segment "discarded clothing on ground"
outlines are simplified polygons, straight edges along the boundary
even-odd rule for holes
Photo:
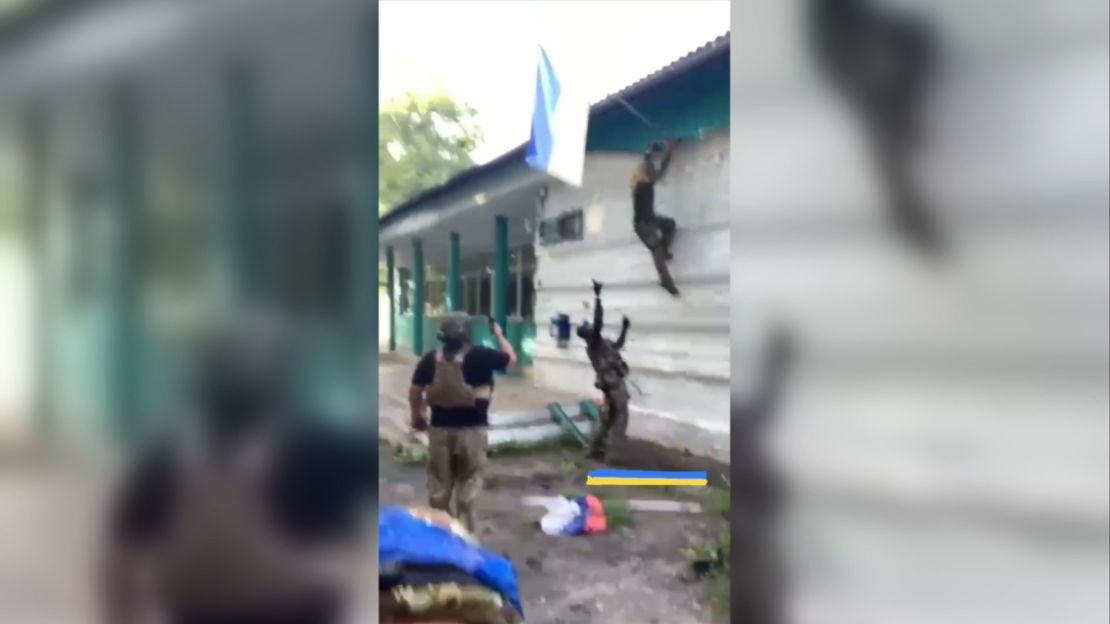
[[[607,523],[602,502],[593,495],[585,495],[573,500],[565,498],[554,499],[548,507],[548,512],[540,521],[541,529],[546,535],[585,535],[603,532],[607,530]]]
[[[411,509],[392,506],[383,508],[379,514],[379,565],[386,578],[380,584],[383,613],[396,617],[433,617],[473,624],[510,624],[521,621],[523,614],[514,565],[507,558],[482,547],[448,515],[433,510]]]
[[[518,624],[522,621],[520,615],[496,592],[480,585],[462,585],[454,583],[412,586],[399,585],[380,595],[384,609],[393,619],[420,621],[449,621],[467,624]]]

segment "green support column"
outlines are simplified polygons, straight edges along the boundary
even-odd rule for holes
[[[388,346],[390,352],[396,352],[396,343],[395,326],[397,310],[396,308],[397,304],[395,294],[395,270],[394,251],[392,247],[387,247],[386,252],[386,269],[387,295],[389,303],[389,314],[388,325],[389,329]]]
[[[462,298],[462,289],[460,259],[460,240],[458,232],[451,232],[450,237],[447,282],[447,302],[449,311],[460,311],[464,309]]]
[[[135,435],[140,424],[140,392],[143,387],[141,356],[141,299],[140,268],[145,265],[141,247],[143,214],[145,201],[143,183],[144,173],[138,96],[132,85],[117,85],[110,92],[108,105],[111,181],[117,235],[114,241],[110,301],[112,306],[110,350],[111,396],[111,412],[117,434],[126,441]]]
[[[359,157],[359,176],[362,181],[361,201],[352,202],[354,211],[350,242],[353,266],[350,288],[354,314],[357,377],[363,380],[364,395],[368,400],[368,405],[358,407],[362,413],[376,413],[379,374],[378,363],[379,335],[378,300],[380,283],[378,161],[378,14],[375,2],[366,14],[356,67],[359,74],[356,78],[361,95],[358,100],[360,124]]]
[[[494,319],[507,333],[508,315],[509,258],[508,225],[508,218],[499,214],[495,219],[493,293],[493,309]]]
[[[426,288],[425,281],[425,269],[421,239],[412,239],[412,260],[413,290],[411,294],[412,308],[412,350],[418,357],[424,353],[424,339],[425,295]]]
[[[233,292],[236,299],[256,301],[263,296],[265,280],[264,275],[266,245],[265,222],[262,212],[262,174],[257,82],[253,69],[245,63],[236,62],[229,65],[225,71],[226,122],[225,145],[226,205],[224,211],[224,242],[230,266]]]
[[[54,430],[53,384],[54,376],[52,330],[52,274],[48,249],[48,217],[46,213],[45,189],[46,153],[46,118],[39,108],[33,106],[24,119],[24,145],[26,192],[25,198],[26,212],[30,222],[31,242],[34,277],[34,312],[33,316],[35,361],[34,386],[34,427],[38,445],[47,446],[52,442]]]

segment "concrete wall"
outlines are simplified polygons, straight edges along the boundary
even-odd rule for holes
[[[759,313],[789,321],[798,333],[802,364],[792,380],[776,444],[795,493],[792,540],[801,554],[793,567],[799,622],[1099,622],[1107,619],[1108,391],[1108,248],[1107,9],[1105,3],[1037,3],[1002,19],[999,4],[979,1],[926,3],[944,39],[945,63],[928,110],[929,142],[921,162],[928,196],[939,208],[953,248],[947,264],[925,264],[889,233],[874,174],[850,114],[813,78],[799,33],[800,2],[760,2],[744,19],[762,30],[737,34],[732,123],[737,142],[732,259],[734,298],[755,304],[732,309],[733,328],[759,327]]]
[[[544,210],[545,219],[576,208],[584,209],[584,240],[537,247],[537,330],[533,376],[540,386],[592,396],[594,376],[581,341],[576,338],[567,349],[558,348],[546,325],[555,314],[568,313],[575,324],[592,316],[591,277],[603,282],[607,332],[615,339],[623,314],[633,320],[625,352],[635,381],[645,394],[633,391],[630,435],[726,460],[729,452],[729,136],[722,130],[698,141],[679,144],[667,175],[657,186],[657,212],[675,217],[678,227],[671,270],[683,295],[676,300],[661,288],[648,252],[633,233],[629,178],[640,157],[630,154],[588,153],[583,187],[552,186]]]

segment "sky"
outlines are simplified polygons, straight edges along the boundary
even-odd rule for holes
[[[547,52],[562,82],[572,81],[591,103],[622,89],[729,30],[729,0],[568,0],[540,1],[382,0],[379,5],[380,99],[383,103],[409,92],[442,91],[478,110],[477,120],[486,140],[472,155],[479,165],[528,140],[535,90],[535,78],[540,44]]]

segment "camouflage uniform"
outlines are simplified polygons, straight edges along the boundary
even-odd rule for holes
[[[429,431],[429,453],[427,487],[430,506],[447,512],[460,519],[468,531],[475,531],[477,524],[475,504],[483,485],[482,473],[486,464],[488,433],[485,428],[451,428],[431,427]],[[452,496],[455,509],[451,509]]]
[[[626,436],[629,415],[628,411],[629,395],[625,379],[628,369],[619,354],[609,341],[604,341],[608,343],[596,354],[590,353],[591,361],[599,375],[594,385],[603,392],[605,400],[605,408],[602,413],[602,420],[593,437],[590,448],[590,454],[596,456],[605,456],[611,441],[620,444]]]
[[[632,190],[634,219],[633,226],[635,233],[651,253],[656,270],[663,288],[676,297],[679,293],[666,262],[672,258],[671,249],[677,226],[674,219],[656,214],[654,204],[654,185],[665,173],[669,165],[671,154],[669,149],[664,154],[657,171],[652,160],[653,147],[643,158],[633,175],[630,184]]]
[[[441,583],[431,585],[395,587],[381,597],[383,611],[393,617],[405,617],[412,621],[462,622],[488,624],[519,624],[522,620],[512,607],[496,592],[480,585],[463,585],[455,583]]]
[[[432,426],[429,430],[429,455],[427,469],[427,487],[430,507],[448,512],[459,519],[468,530],[474,531],[477,523],[474,506],[482,487],[482,474],[487,458],[488,431],[486,427],[442,427]],[[469,350],[470,317],[457,314],[443,320],[440,339],[455,337],[464,339],[464,346],[454,353],[447,353],[443,348],[435,353],[435,373],[433,381],[426,391],[427,404],[433,408],[460,408],[473,407],[478,400],[490,400],[492,393],[492,386],[471,387],[467,384],[463,372],[463,363]]]
[[[628,320],[624,320],[619,338],[615,342],[604,338],[601,334],[603,323],[603,309],[599,295],[595,301],[594,324],[584,325],[579,331],[580,336],[587,340],[587,354],[596,374],[595,386],[603,392],[605,399],[605,404],[600,425],[595,431],[590,447],[589,455],[593,457],[604,457],[611,442],[621,443],[625,439],[629,416],[628,412],[629,396],[626,381],[629,369],[620,352],[625,342],[629,325]]]

